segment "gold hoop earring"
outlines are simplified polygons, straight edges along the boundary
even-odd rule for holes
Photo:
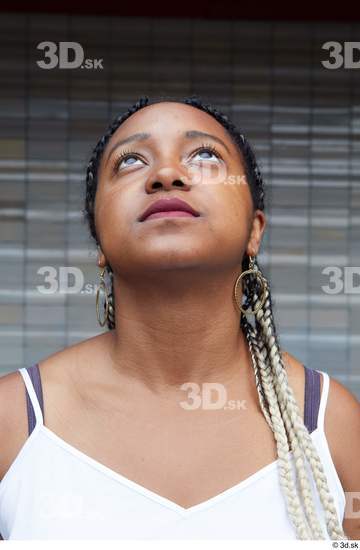
[[[106,271],[106,265],[102,270],[100,274],[100,283],[97,290],[96,295],[96,309],[97,317],[99,324],[103,327],[106,323],[108,319],[109,307],[109,298],[107,293],[106,288],[104,277],[105,269]],[[100,288],[104,291],[105,301],[105,316],[103,320],[103,322],[100,318],[99,305],[100,292]]]
[[[266,296],[265,291],[267,282],[262,274],[259,269],[254,269],[255,261],[254,257],[249,256],[249,269],[244,271],[238,276],[234,286],[234,296],[235,302],[239,310],[246,315],[251,314],[256,314],[263,305],[265,301]],[[241,303],[238,297],[238,286],[241,282],[244,277],[250,274],[255,274],[259,279],[261,284],[262,290],[262,296],[260,302],[257,307],[253,310],[245,310],[241,307]]]

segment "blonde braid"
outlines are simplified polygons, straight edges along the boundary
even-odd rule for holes
[[[301,492],[304,502],[309,498],[308,509],[312,511],[312,516],[307,515],[312,533],[315,533],[315,538],[324,539],[323,531],[318,529],[318,525],[314,507],[311,495],[310,483],[305,471],[302,456],[297,439],[287,412],[284,408],[283,403],[280,401],[281,414],[292,446],[296,463],[300,462],[303,467],[302,471],[299,471],[298,488]],[[255,352],[258,358],[258,362],[262,364],[262,369],[266,369],[266,364],[263,360],[261,353],[257,345],[256,338],[256,334],[251,328],[252,332],[250,335],[250,345],[254,347],[256,351]],[[268,372],[266,376],[270,376]]]
[[[290,450],[287,436],[277,397],[275,392],[273,378],[271,375],[270,370],[262,359],[261,355],[261,351],[256,345],[256,338],[252,338],[255,352],[260,370],[262,384],[267,400],[271,416],[273,433],[276,441],[279,461],[279,467],[280,483],[283,489],[283,493],[286,499],[289,514],[296,529],[298,539],[305,540],[310,538],[310,532],[306,521],[304,521],[304,516],[302,512],[300,500],[294,484],[292,469],[289,454]]]
[[[297,490],[293,485],[285,483],[280,470],[280,479],[288,502],[292,500],[299,489],[301,493],[306,517],[301,509],[301,503],[295,496],[294,503],[297,508],[294,518],[293,509],[289,507],[289,512],[297,531],[298,537],[303,539],[303,534],[308,531],[308,524],[310,524],[311,539],[324,539],[324,534],[315,511],[313,497],[308,475],[304,465],[303,452],[309,461],[324,510],[327,528],[329,534],[332,540],[343,539],[347,538],[339,524],[338,517],[319,455],[312,439],[304,423],[291,387],[288,383],[287,375],[282,359],[272,316],[271,300],[268,283],[265,289],[266,297],[264,305],[255,315],[255,330],[248,322],[244,315],[241,322],[244,327],[252,356],[257,358],[257,367],[254,366],[255,376],[267,396],[267,402],[264,403],[263,393],[257,385],[261,407],[266,417],[265,411],[270,408],[269,404],[271,399],[275,399],[281,411],[282,427],[286,427],[288,437],[295,460],[295,469],[297,474]],[[256,279],[245,279],[244,292],[251,306],[254,310],[259,302],[257,284]],[[302,515],[301,526],[297,523],[299,515]],[[277,425],[273,423],[274,437]],[[290,490],[293,494],[289,495]]]
[[[304,503],[304,511],[314,539],[324,539],[324,533],[320,526],[316,514],[311,490],[310,481],[306,473],[303,456],[301,451],[301,447],[299,443],[297,433],[294,429],[280,389],[279,377],[274,377],[274,385],[285,426],[295,460],[295,465],[298,471],[297,484],[297,488],[300,492]],[[265,310],[270,310],[269,292],[267,284],[265,291],[266,298],[265,301]],[[256,349],[257,345],[255,331],[250,331],[250,342]],[[264,357],[266,366],[266,351],[266,347],[264,344],[262,347],[263,354],[259,356],[260,363]],[[287,375],[286,370],[282,367],[281,376],[287,385]],[[271,361],[267,362],[271,365]]]

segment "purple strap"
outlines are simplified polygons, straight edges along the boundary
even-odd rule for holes
[[[26,369],[30,377],[34,387],[34,389],[44,418],[44,413],[43,398],[41,380],[38,365],[39,364],[35,364],[30,367],[27,367]],[[29,435],[31,434],[36,424],[36,420],[35,413],[28,393],[26,390],[27,411],[28,417],[28,421]]]
[[[305,375],[304,405],[304,423],[310,433],[316,429],[321,396],[320,375],[318,371],[309,368],[304,365]]]

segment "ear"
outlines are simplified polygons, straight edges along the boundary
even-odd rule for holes
[[[260,248],[262,237],[266,227],[266,222],[267,222],[265,214],[262,210],[256,210],[254,214],[251,231],[246,251],[249,256],[256,256]]]

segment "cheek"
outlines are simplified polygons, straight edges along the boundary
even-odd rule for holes
[[[128,230],[130,221],[129,220],[130,213],[128,208],[126,208],[126,204],[129,204],[124,192],[118,188],[114,187],[115,188],[106,190],[100,189],[97,191],[95,203],[95,223],[98,236],[104,248],[107,242],[120,240]]]
[[[222,228],[221,232],[239,239],[243,238],[248,232],[251,224],[252,210],[252,202],[248,188],[243,185],[219,185],[212,198],[212,202],[214,206],[213,210],[217,228]]]
[[[222,251],[222,256],[230,259],[237,258],[240,263],[245,251],[250,237],[252,221],[253,208],[251,196],[248,187],[244,185],[226,185],[218,192],[216,214],[216,223],[214,226],[214,231],[217,235],[217,249]]]

